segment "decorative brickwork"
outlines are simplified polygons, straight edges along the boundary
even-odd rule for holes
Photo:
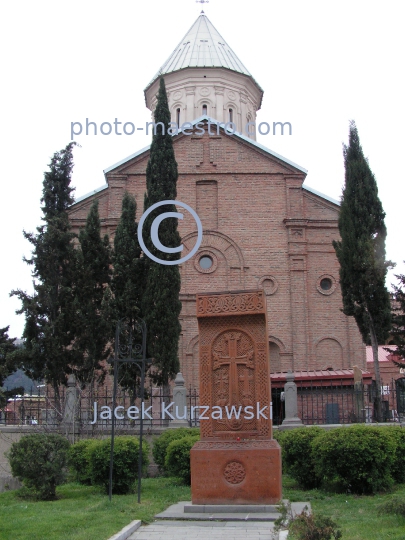
[[[195,294],[199,292],[262,289],[267,299],[267,343],[278,344],[277,371],[306,370],[316,366],[338,369],[357,366],[366,370],[365,351],[355,321],[341,313],[342,303],[339,282],[339,266],[331,241],[339,238],[337,222],[339,206],[329,200],[302,187],[305,173],[278,157],[235,136],[222,135],[214,140],[206,133],[199,136],[178,136],[174,138],[174,148],[179,171],[177,199],[202,212],[203,241],[197,254],[181,266],[182,336],[179,352],[181,368],[187,386],[199,387],[198,333]],[[108,186],[72,206],[69,214],[75,233],[84,225],[92,200],[98,199],[103,234],[108,233],[113,240],[120,214],[122,198],[125,190],[136,196],[138,206],[137,221],[141,215],[146,182],[145,172],[149,154],[147,150],[106,172]],[[193,248],[196,238],[195,222],[185,214],[185,219],[179,222],[179,230],[184,246],[184,255]],[[214,267],[202,272],[197,262],[203,253],[214,255]],[[210,160],[210,141],[222,149],[221,160],[213,164]],[[321,289],[321,279],[326,276],[331,279],[332,287],[328,290]],[[334,339],[337,345],[327,342],[319,344],[323,339]]]

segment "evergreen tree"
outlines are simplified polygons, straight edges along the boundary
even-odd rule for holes
[[[17,338],[9,338],[8,334],[9,326],[0,329],[0,409],[4,409],[6,407],[8,399],[18,394],[24,393],[24,387],[14,387],[10,389],[2,389],[6,378],[16,370],[16,362],[13,354],[17,348],[14,343]]]
[[[66,376],[71,370],[75,354],[71,346],[74,337],[72,332],[74,316],[73,309],[74,286],[76,265],[76,255],[73,243],[74,234],[71,232],[67,209],[73,202],[72,193],[75,189],[70,186],[73,163],[72,149],[75,143],[71,142],[64,149],[55,153],[50,164],[50,170],[44,173],[43,194],[41,199],[44,225],[37,228],[37,234],[24,232],[24,236],[33,245],[32,258],[23,260],[33,267],[32,275],[34,279],[34,294],[30,295],[21,290],[12,291],[11,295],[17,295],[22,303],[22,308],[16,312],[25,314],[26,321],[23,337],[25,341],[25,348],[21,350],[25,372],[33,379],[44,379],[53,386],[57,400],[59,395],[59,385],[66,383]]]
[[[178,343],[181,330],[179,319],[181,304],[179,299],[180,285],[180,276],[178,265],[165,265],[155,262],[144,255],[145,286],[142,301],[142,310],[148,333],[148,353],[154,360],[154,364],[158,369],[153,378],[159,384],[167,386],[170,379],[174,378],[179,370]],[[161,77],[154,118],[156,123],[161,122],[165,129],[158,125],[152,141],[146,173],[147,187],[144,204],[145,211],[154,204],[163,200],[175,200],[177,193],[176,186],[178,175],[171,134],[168,134],[170,115],[164,81]],[[171,261],[179,259],[179,253],[170,254],[161,252],[152,244],[150,234],[152,222],[159,214],[176,211],[175,205],[164,205],[154,210],[148,217],[143,228],[143,236],[146,246],[152,254],[161,259]],[[159,241],[168,248],[178,247],[181,242],[177,227],[177,218],[166,218],[161,223],[159,229]]]
[[[394,302],[394,312],[392,317],[393,327],[391,331],[393,338],[393,344],[398,345],[396,350],[385,349],[400,357],[404,360],[400,362],[393,361],[399,368],[405,368],[405,275],[395,275],[399,282],[394,288],[393,298]]]
[[[9,338],[8,334],[9,326],[0,329],[0,387],[2,387],[6,378],[12,373],[16,370],[16,367],[12,353],[17,349],[16,345],[14,343],[17,338]]]
[[[114,297],[114,325],[121,320],[130,325],[134,323],[135,319],[141,315],[140,311],[142,291],[142,280],[141,249],[138,242],[136,216],[136,200],[126,191],[122,201],[122,214],[116,230],[114,241],[113,266],[112,289]],[[119,385],[130,393],[131,404],[134,403],[137,393],[136,387],[139,376],[139,371],[134,365],[122,363],[119,368]]]
[[[382,420],[381,383],[378,356],[378,343],[384,343],[390,329],[391,315],[389,295],[385,285],[385,281],[388,265],[385,259],[385,249],[386,229],[384,221],[385,215],[378,194],[376,181],[363,152],[355,123],[351,121],[348,146],[344,145],[345,181],[339,217],[339,229],[341,240],[332,242],[340,265],[340,281],[343,303],[343,312],[349,316],[354,316],[364,342],[372,344],[377,392],[376,403],[376,416],[378,421]]]
[[[98,205],[98,201],[94,200],[88,215],[85,227],[79,234],[79,248],[77,252],[77,278],[75,290],[74,310],[75,316],[75,339],[73,348],[76,353],[74,372],[83,387],[96,380],[101,383],[105,377],[106,371],[104,363],[110,353],[109,343],[113,336],[111,329],[111,316],[110,267],[111,261],[108,234],[102,240]]]

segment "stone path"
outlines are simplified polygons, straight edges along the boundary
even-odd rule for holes
[[[134,533],[130,536],[128,540],[212,540],[243,540],[247,538],[250,540],[276,540],[272,533],[273,527],[273,523],[247,522],[235,522],[199,521],[198,523],[189,521],[176,521],[158,521],[150,525],[142,526]]]

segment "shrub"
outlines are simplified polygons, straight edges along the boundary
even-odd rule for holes
[[[390,499],[381,505],[380,505],[378,509],[378,513],[383,515],[387,513],[390,514],[400,515],[405,517],[405,499],[398,496],[395,496]]]
[[[273,427],[273,438],[280,444],[281,448],[283,445],[282,441],[283,441],[284,436],[286,433],[286,431],[282,431],[278,429],[276,430],[275,431]]]
[[[393,478],[396,483],[405,483],[405,429],[398,427],[387,427],[386,434],[391,437],[395,444],[396,448],[393,458],[393,462],[391,470],[391,474]]]
[[[167,447],[173,440],[180,439],[186,436],[193,435],[199,435],[199,428],[179,428],[175,429],[168,429],[163,433],[155,440],[152,452],[154,461],[158,467],[160,472],[165,472],[165,463]]]
[[[63,436],[56,434],[45,434],[38,433],[24,436],[17,442],[13,443],[9,452],[8,457],[13,475],[23,482],[29,493],[42,500],[52,500],[56,498],[56,486],[61,484],[65,481],[67,473],[67,463],[69,443]]]
[[[369,494],[392,486],[391,468],[394,460],[393,456],[396,447],[392,437],[387,434],[385,429],[376,427],[358,426],[353,426],[346,428],[339,428],[323,433],[312,442],[313,453],[316,457],[316,472],[319,477],[327,481],[337,480],[343,487],[359,494]]]
[[[185,484],[190,485],[191,481],[190,458],[190,451],[194,444],[200,439],[199,435],[190,435],[180,439],[172,440],[168,446],[166,456],[165,465],[167,472],[171,475],[181,478]]]
[[[337,529],[337,525],[331,518],[318,514],[309,514],[304,511],[302,513],[294,517],[289,530],[297,540],[336,540],[342,537],[341,530]]]
[[[309,514],[307,505],[299,515],[293,514],[291,507],[291,503],[282,501],[279,507],[280,516],[274,521],[274,530],[277,534],[283,528],[289,529],[292,538],[299,540],[336,540],[342,537],[341,531],[337,529],[337,524],[328,517],[318,514]]]
[[[101,440],[95,439],[84,439],[72,445],[69,450],[68,463],[74,473],[74,480],[82,484],[87,485],[91,485],[91,479],[90,458],[91,452],[95,445],[99,444]]]
[[[113,475],[112,482],[112,492],[115,494],[127,494],[131,491],[138,475],[139,440],[133,436],[120,436],[115,438],[114,447]],[[90,448],[90,467],[92,484],[102,486],[108,494],[109,486],[110,454],[111,447],[111,443],[110,439],[105,439]],[[142,473],[146,472],[148,464],[149,445],[143,439],[142,458],[143,464],[142,469]]]
[[[312,489],[316,487],[320,484],[320,479],[315,472],[315,457],[312,453],[312,442],[324,432],[320,427],[304,427],[283,432],[279,440],[282,448],[282,454],[283,464],[285,471],[296,480],[305,489]]]

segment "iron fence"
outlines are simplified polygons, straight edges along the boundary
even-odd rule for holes
[[[145,428],[160,427],[168,427],[174,407],[168,407],[172,401],[172,392],[165,393],[162,387],[155,387],[151,384],[145,387],[145,395],[143,409],[141,405],[140,398],[121,388],[117,388],[116,406],[113,412],[113,396],[112,389],[106,386],[102,387],[85,389],[75,388],[74,410],[70,412],[69,421],[75,423],[75,428],[82,431],[111,430],[112,415],[115,414],[115,424],[117,429],[135,429],[139,428],[141,414],[143,414],[143,423]],[[0,410],[0,425],[12,426],[31,425],[39,425],[58,428],[66,419],[66,411],[67,395],[70,389],[63,387],[59,388],[59,395],[55,395],[55,391],[49,386],[33,387],[30,392],[9,399],[6,406]],[[189,426],[199,426],[198,416],[199,394],[195,388],[190,387],[186,394],[187,404],[186,420]]]
[[[51,425],[58,424],[63,420],[64,407],[66,396],[66,389],[62,386],[56,396],[53,389],[45,385],[40,386],[32,387],[29,392],[25,392],[24,395],[17,395],[7,400],[6,406],[0,410],[0,425],[36,425],[40,424]]]
[[[313,380],[297,383],[298,415],[305,425],[368,423],[376,421],[375,414],[376,384],[364,386],[347,385],[347,381],[329,383]],[[66,418],[65,405],[69,389],[61,387],[57,396],[51,386],[33,387],[29,393],[9,399],[6,406],[0,409],[0,425],[41,425],[55,428],[60,426]],[[76,387],[75,409],[72,416],[76,429],[82,432],[106,431],[111,429],[112,407],[113,398],[111,388],[105,386],[83,390]],[[144,428],[167,427],[172,419],[164,410],[172,401],[172,393],[165,394],[161,387],[155,387],[151,385],[145,386],[144,419]],[[405,377],[382,385],[383,422],[405,422]],[[116,429],[139,429],[139,416],[141,412],[140,399],[118,387],[116,405]],[[186,421],[189,426],[199,427],[198,409],[200,396],[196,388],[188,387],[186,399],[187,407]],[[272,409],[274,425],[281,425],[285,417],[284,402],[284,389],[272,387]]]
[[[370,385],[354,384],[349,386],[343,382],[330,384],[326,382],[319,382],[311,381],[309,385],[307,381],[297,384],[298,398],[298,415],[305,425],[371,423],[376,421],[376,408],[375,404],[377,395],[375,381]],[[389,383],[381,386],[382,408],[382,422],[400,422],[405,420],[405,389],[401,379],[397,381],[393,380]]]

